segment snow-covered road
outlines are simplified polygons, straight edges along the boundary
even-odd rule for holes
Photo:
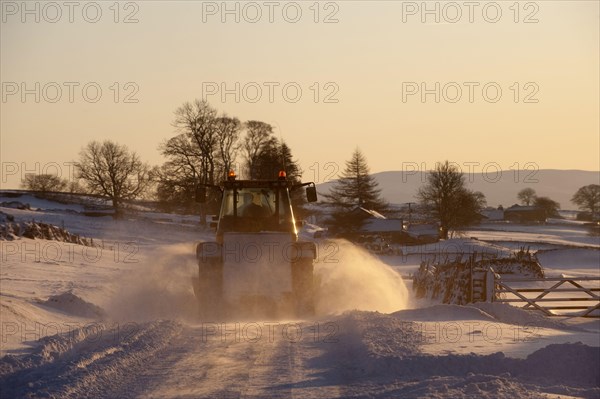
[[[559,344],[549,346],[522,359],[506,358],[502,353],[434,356],[422,352],[423,336],[416,323],[402,320],[398,316],[354,311],[325,321],[217,323],[208,322],[191,325],[170,321],[160,321],[131,325],[127,328],[98,328],[76,331],[67,336],[45,338],[33,353],[24,357],[6,356],[0,362],[0,384],[4,397],[56,397],[79,398],[103,397],[210,398],[272,398],[389,397],[427,398],[436,397],[525,398],[544,398],[551,394],[595,398],[600,392],[597,372],[600,360],[600,349],[580,344]]]

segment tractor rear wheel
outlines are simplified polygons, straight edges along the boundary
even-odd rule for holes
[[[308,258],[302,258],[292,264],[292,277],[294,304],[296,316],[303,317],[311,316],[315,314],[314,299],[314,289],[313,272],[314,268],[312,259]]]
[[[195,285],[195,293],[198,300],[199,308],[199,314],[201,319],[213,319],[223,317],[223,313],[224,309],[222,287],[223,283],[223,274],[221,262],[206,262],[204,263],[199,263],[199,276]]]

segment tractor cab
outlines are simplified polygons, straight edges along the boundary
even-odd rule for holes
[[[316,189],[313,183],[294,184],[286,178],[285,172],[281,171],[277,180],[237,180],[235,173],[230,171],[227,180],[223,182],[220,188],[222,195],[220,212],[218,216],[216,242],[222,242],[223,234],[231,232],[286,232],[292,234],[297,240],[297,228],[289,192],[304,186],[309,186],[306,190],[307,201],[312,202],[316,201]]]

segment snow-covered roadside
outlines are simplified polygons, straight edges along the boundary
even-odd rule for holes
[[[0,241],[2,262],[0,273],[0,298],[2,306],[2,331],[1,354],[26,350],[38,339],[48,335],[63,333],[101,321],[134,322],[154,320],[159,318],[174,319],[194,317],[195,302],[189,278],[195,273],[194,242],[152,247],[117,242],[110,247],[91,247],[45,240],[22,239],[14,241]]]
[[[3,397],[38,397],[42,396],[75,398],[120,396],[124,391],[122,387],[137,371],[142,370],[147,362],[167,347],[171,339],[181,331],[181,325],[172,321],[158,321],[149,323],[109,326],[97,323],[73,330],[67,334],[42,338],[33,353],[23,356],[6,356],[0,359],[0,382]],[[119,393],[115,394],[113,389],[117,389]]]
[[[139,246],[152,245],[175,244],[211,237],[212,233],[201,227],[194,219],[198,220],[199,217],[174,215],[148,212],[142,212],[131,214],[122,219],[114,219],[110,216],[90,217],[71,210],[57,210],[39,209],[35,210],[4,208],[0,208],[4,212],[13,216],[15,223],[36,221],[59,226],[64,226],[72,233],[85,237],[93,238],[95,242],[99,242],[101,246],[109,246],[117,242],[123,243],[132,242]]]
[[[533,225],[505,224],[491,224],[487,225],[482,225],[477,228],[470,229],[465,233],[470,237],[476,237],[481,240],[488,241],[499,241],[512,242],[519,245],[537,244],[537,243],[576,247],[583,247],[600,248],[600,236],[591,234],[590,230],[579,224],[555,224]]]
[[[535,351],[551,344],[559,344],[581,342],[589,346],[600,347],[600,331],[596,325],[576,326],[563,322],[561,318],[548,318],[536,312],[522,310],[507,304],[495,303],[477,303],[469,306],[449,305],[436,305],[425,308],[405,310],[392,314],[402,320],[414,322],[422,343],[422,351],[433,355],[477,353],[479,355],[487,355],[502,351],[508,358],[525,358]]]
[[[468,353],[430,353],[427,349],[428,344],[423,335],[422,325],[405,319],[401,313],[389,315],[370,312],[350,312],[329,320],[337,327],[336,342],[319,342],[315,345],[323,352],[311,360],[311,366],[321,370],[314,378],[301,382],[305,386],[322,385],[326,387],[338,386],[338,397],[365,397],[449,398],[464,397],[491,398],[540,398],[555,394],[594,398],[600,394],[598,377],[600,348],[593,348],[579,343],[554,345],[529,354],[522,359],[508,357],[499,350],[481,353],[476,349]],[[438,309],[424,309],[422,317],[432,316],[436,313],[457,321],[480,313],[480,319],[499,321],[475,309],[442,306]],[[457,345],[446,341],[446,349]],[[551,360],[554,364],[548,369],[547,362]]]
[[[27,344],[49,334],[64,333],[92,322],[102,315],[90,311],[96,304],[100,304],[112,294],[110,284],[129,265],[115,248],[96,248],[54,241],[23,239],[12,241],[0,241],[2,266],[0,273],[0,298],[2,305],[2,352],[25,348]]]
[[[569,248],[565,249],[558,249],[538,251],[537,257],[546,271],[546,275],[551,276],[557,276],[561,275],[572,276],[593,276],[600,277],[600,249],[578,249]]]
[[[174,298],[187,295],[182,303],[194,302],[189,278],[194,272],[194,245],[196,241],[210,237],[211,233],[194,224],[165,223],[161,217],[146,218],[144,213],[122,220],[114,220],[110,217],[89,217],[79,214],[69,205],[62,210],[58,203],[41,200],[35,203],[37,210],[2,208],[3,212],[14,217],[15,223],[36,221],[65,227],[69,231],[95,240],[93,247],[64,242],[39,239],[20,238],[12,241],[0,241],[0,293],[2,336],[0,343],[0,355],[29,351],[37,339],[58,333],[65,333],[102,321],[110,320],[127,321],[149,320],[161,317],[176,319],[183,313]],[[181,286],[168,288],[176,279]],[[55,210],[44,210],[41,205]]]

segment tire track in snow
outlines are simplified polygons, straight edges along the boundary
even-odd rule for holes
[[[97,332],[77,330],[67,336],[55,337],[47,337],[37,351],[23,359],[10,356],[6,356],[0,360],[0,386],[3,397],[19,398],[24,397],[56,397],[67,398],[116,397],[123,393],[122,385],[134,377],[146,362],[168,346],[171,339],[181,332],[181,325],[172,321],[160,321],[143,324],[124,335],[122,331],[99,328]]]
[[[339,386],[331,387],[323,384],[317,370],[308,366],[312,358],[319,356],[325,351],[314,342],[314,337],[308,333],[312,325],[301,323],[300,328],[307,332],[298,340],[285,338],[280,333],[269,336],[264,335],[259,339],[246,339],[230,332],[206,335],[203,326],[187,326],[162,358],[155,361],[146,368],[131,385],[136,397],[151,398],[283,398],[339,397]]]
[[[184,331],[174,343],[166,357],[149,365],[135,383],[141,389],[145,384],[145,389],[137,391],[138,397],[151,398],[173,398],[177,397],[204,398],[241,398],[248,384],[252,384],[257,363],[262,363],[266,365],[265,360],[272,358],[264,353],[271,351],[272,342],[252,342],[227,335],[206,335],[203,326],[187,326]]]
[[[228,345],[214,340],[205,340],[202,336],[198,327],[186,326],[180,335],[173,341],[168,350],[163,352],[160,356],[147,363],[145,367],[128,386],[127,397],[159,398],[180,397],[238,397],[240,393],[233,395],[227,395],[236,392],[235,387],[247,380],[247,361],[245,352],[248,348],[241,344]]]

